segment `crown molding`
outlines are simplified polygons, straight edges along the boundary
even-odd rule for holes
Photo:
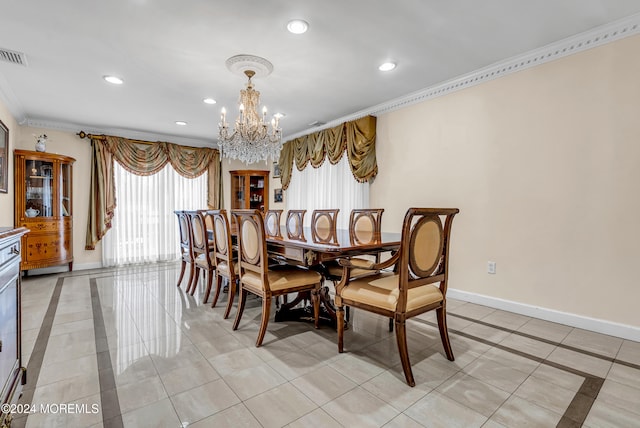
[[[321,127],[311,128],[301,132],[286,136],[285,140],[293,139],[369,115],[375,116],[386,113],[470,87],[571,55],[640,33],[640,13],[639,13],[561,40],[502,61],[497,62],[488,66],[409,94],[328,122]]]
[[[37,128],[49,129],[73,133],[77,133],[81,130],[88,134],[105,135],[115,135],[126,138],[147,141],[160,141],[167,142],[194,147],[199,147],[218,148],[213,140],[208,140],[171,135],[167,134],[147,132],[121,128],[115,128],[111,127],[107,128],[95,127],[68,122],[54,121],[43,119],[27,119],[21,125]]]

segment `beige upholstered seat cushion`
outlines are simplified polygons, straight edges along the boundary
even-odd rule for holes
[[[229,267],[227,262],[219,262],[216,267],[217,272],[222,275],[228,277],[230,276],[229,271]],[[234,266],[234,270],[236,275],[240,274],[239,273],[239,267],[237,263],[235,263]]]
[[[269,270],[268,273],[269,284],[272,291],[319,283],[321,282],[321,275],[314,271],[292,268]],[[254,272],[246,271],[242,277],[242,282],[258,289],[263,289],[261,276]]]
[[[204,254],[200,254],[195,260],[195,262],[197,265],[206,269],[208,269],[208,266],[206,258]],[[213,261],[213,253],[211,253],[210,256]]]
[[[343,289],[341,294],[342,298],[393,311],[397,310],[396,309],[399,292],[399,275],[391,273],[386,273],[353,280]],[[426,285],[408,290],[407,312],[444,300],[438,287],[434,285]]]

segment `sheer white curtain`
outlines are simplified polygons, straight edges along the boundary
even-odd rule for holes
[[[180,258],[180,253],[177,218],[173,210],[188,210],[203,209],[207,207],[207,173],[193,179],[188,179],[178,175],[169,163],[159,173],[149,176],[139,176],[128,172],[116,162],[114,168],[117,208],[112,222],[112,226],[103,239],[103,266],[110,266],[174,260]]]
[[[332,165],[327,161],[318,169],[308,166],[303,171],[299,171],[294,166],[290,184],[286,191],[285,205],[287,210],[292,209],[308,209],[305,218],[305,226],[309,226],[311,218],[311,212],[315,209],[328,209],[339,208],[337,228],[342,229],[348,229],[349,217],[352,209],[369,208],[369,183],[358,183],[354,178],[349,167],[346,154],[336,165]]]

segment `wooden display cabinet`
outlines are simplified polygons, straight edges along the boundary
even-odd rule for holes
[[[268,185],[270,171],[256,170],[237,170],[230,171],[231,177],[231,209],[259,209],[264,212],[268,210],[269,184]]]
[[[76,159],[62,155],[22,150],[15,150],[15,214],[14,219],[16,227],[25,227],[31,231],[22,238],[22,253],[21,270],[26,271],[32,269],[68,264],[70,272],[73,264],[72,231],[73,220],[72,213],[72,165]]]

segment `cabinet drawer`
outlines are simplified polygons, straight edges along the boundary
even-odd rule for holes
[[[18,259],[20,255],[20,241],[15,241],[7,245],[3,246],[0,250],[0,266],[4,266],[4,265],[13,261],[13,259]],[[1,285],[5,282],[0,282]]]
[[[35,262],[43,260],[56,259],[64,259],[70,252],[70,241],[67,239],[63,239],[58,235],[32,235],[30,234],[26,236],[26,241],[24,249],[25,255],[24,261]]]

